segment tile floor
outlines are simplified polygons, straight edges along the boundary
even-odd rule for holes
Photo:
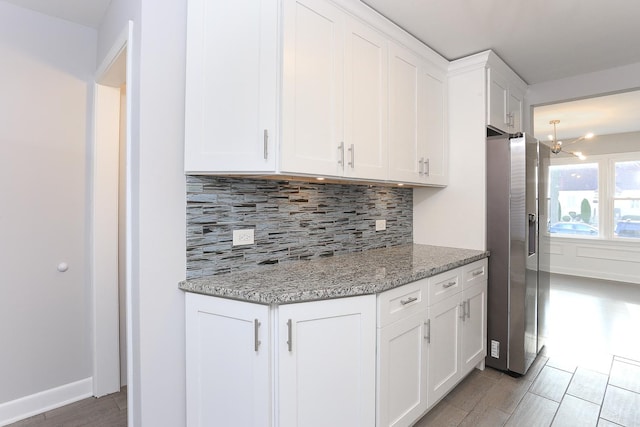
[[[525,376],[516,378],[489,368],[484,371],[475,370],[424,417],[414,427],[463,426],[486,427],[513,426],[523,427],[546,426],[594,427],[613,426],[640,427],[640,300],[640,286],[636,285],[556,275],[552,275],[549,319],[551,330],[546,347]]]
[[[549,318],[552,334],[548,339],[546,347],[525,376],[515,378],[490,368],[483,371],[475,370],[414,426],[498,427],[502,426],[533,427],[537,426],[604,427],[619,426],[640,427],[640,289],[638,285],[553,275]],[[119,393],[98,399],[90,398],[10,425],[10,427],[126,427],[126,388]]]

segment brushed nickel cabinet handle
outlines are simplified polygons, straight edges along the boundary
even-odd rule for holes
[[[344,170],[344,142],[340,142],[339,146],[338,144],[339,155],[340,157],[338,161],[338,164],[342,166]]]
[[[354,156],[355,149],[354,144],[350,144],[350,146],[348,150],[350,153],[350,162],[348,163],[351,168],[354,169],[355,167],[355,160]]]
[[[268,158],[268,130],[266,129],[264,129],[263,139],[264,149],[264,159],[267,160]]]
[[[287,322],[288,338],[287,343],[289,352],[292,352],[293,339],[292,338],[292,320],[290,319],[289,318]]]
[[[457,282],[455,281],[450,281],[452,282],[448,282],[448,283],[443,285],[443,288],[449,288],[455,285],[456,285]]]
[[[424,322],[425,328],[425,334],[424,339],[428,342],[426,343],[430,343],[431,337],[430,319],[429,319]]]
[[[474,277],[479,275],[483,274],[483,270],[477,270],[472,273],[472,274]]]
[[[402,305],[406,305],[416,301],[419,299],[416,297],[410,297],[405,300],[401,300],[400,302]]]
[[[254,319],[254,351],[257,352],[261,343],[259,339],[259,328],[261,324],[258,319]]]

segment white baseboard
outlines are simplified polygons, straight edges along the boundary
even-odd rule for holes
[[[40,392],[8,402],[0,404],[0,426],[4,426],[29,417],[35,415],[78,401],[93,395],[92,377]]]
[[[606,280],[640,284],[640,277],[636,276],[637,275],[622,274],[611,271],[598,271],[574,268],[553,265],[552,261],[551,273],[554,273],[573,276],[583,277]]]

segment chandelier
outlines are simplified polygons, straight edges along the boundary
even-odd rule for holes
[[[556,125],[561,121],[556,119],[551,121],[548,123],[553,125],[553,136],[549,135],[551,142],[551,151],[555,154],[559,154],[563,149],[563,142],[558,140],[556,134]],[[593,133],[590,132],[564,145],[565,147],[586,139],[590,139],[594,137]],[[581,161],[586,159],[582,152],[576,152],[565,150],[563,150],[567,153],[579,158]]]

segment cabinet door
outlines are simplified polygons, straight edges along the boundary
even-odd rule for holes
[[[430,341],[429,346],[428,392],[429,408],[433,405],[451,389],[461,378],[460,359],[462,300],[462,293],[460,292],[434,305],[429,308]]]
[[[463,292],[463,302],[465,310],[465,318],[462,324],[462,369],[463,375],[470,371],[479,363],[483,361],[486,355],[486,301],[487,283],[486,280],[470,287]]]
[[[271,419],[271,385],[269,379],[270,370],[269,321],[268,306],[187,293],[186,298],[186,377],[187,427],[224,426],[269,426]]]
[[[487,69],[488,86],[487,101],[487,119],[488,125],[505,132],[509,132],[508,105],[508,83],[507,79],[492,69]]]
[[[343,158],[338,146],[344,142],[343,123],[344,28],[346,16],[342,11],[323,0],[284,0],[284,21],[282,133],[281,171],[302,174],[338,176],[343,174],[343,168],[339,161]]]
[[[388,81],[388,41],[384,36],[368,26],[350,17],[346,22],[345,45],[345,106],[344,110],[345,142],[345,153],[344,174],[349,177],[386,180],[388,172],[388,159],[387,155],[388,145],[387,137],[388,113],[387,105]]]
[[[324,427],[328,426],[367,427],[375,425],[375,358],[376,353],[375,294],[357,297],[284,305],[278,307],[278,345],[278,403],[279,427]]]
[[[510,133],[515,133],[522,132],[522,118],[523,112],[524,94],[519,91],[516,87],[510,86],[509,90],[508,107],[508,119],[510,123]]]
[[[419,156],[423,161],[422,179],[425,183],[433,185],[448,185],[448,161],[447,104],[447,90],[446,75],[431,67],[424,66],[421,75],[421,107],[419,125],[420,151]]]
[[[413,182],[419,182],[422,163],[419,163],[420,151],[420,142],[418,125],[419,119],[418,104],[419,100],[420,60],[414,53],[394,43],[390,43],[389,70],[389,179],[394,181]]]
[[[277,138],[277,81],[278,9],[277,2],[270,0],[223,1],[189,0],[188,4],[186,89],[185,108],[185,168],[186,172],[249,171],[274,171],[276,166],[275,145]]]
[[[426,310],[421,313],[405,318],[378,330],[378,359],[377,394],[378,398],[377,407],[377,427],[393,426],[411,426],[427,409],[427,368],[428,364],[427,355],[427,314]]]

